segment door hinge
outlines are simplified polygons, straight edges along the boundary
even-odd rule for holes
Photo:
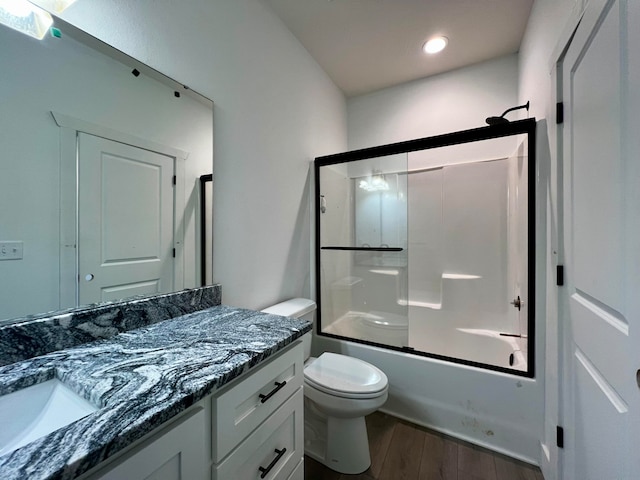
[[[564,266],[562,265],[557,265],[556,268],[556,282],[557,286],[563,286],[564,284]]]
[[[557,425],[556,430],[556,443],[558,448],[564,448],[564,431],[563,427]]]
[[[175,175],[173,175],[172,180],[172,184],[174,187],[177,183],[177,176]]]
[[[564,106],[563,102],[558,102],[556,105],[556,123],[561,125],[564,121]]]
[[[175,258],[176,256],[176,250],[174,247],[172,250],[172,257]]]

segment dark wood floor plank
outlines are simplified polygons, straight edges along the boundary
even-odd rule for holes
[[[495,459],[497,478],[497,480],[539,480],[536,474],[540,471],[535,467],[510,459],[500,456],[496,456]]]
[[[458,467],[457,465],[458,445],[447,438],[430,432],[425,432],[425,440],[422,452],[418,479],[423,480],[458,480]]]
[[[494,480],[544,480],[540,469],[530,465],[433,431],[379,412],[366,417],[372,464],[371,468],[359,475],[342,475],[334,471],[305,455],[305,480]]]
[[[376,478],[370,475],[370,474],[366,472],[361,474],[355,475],[343,474],[340,478],[340,480],[376,480]]]
[[[495,464],[493,455],[484,449],[464,444],[458,444],[458,464],[459,478],[461,473],[475,476],[482,480],[497,480]]]
[[[392,439],[387,452],[378,480],[415,480],[418,478],[425,436],[425,432],[409,425],[402,423],[398,423],[394,429]]]
[[[381,412],[376,412],[366,417],[367,430],[371,457],[371,468],[366,472],[374,478],[378,477],[382,468],[383,463],[391,443],[394,429],[398,422],[396,418]]]
[[[310,457],[305,455],[304,460],[304,476],[305,480],[340,480],[341,474],[332,470]]]
[[[484,480],[485,476],[478,476],[465,472],[459,471],[458,474],[458,480]]]

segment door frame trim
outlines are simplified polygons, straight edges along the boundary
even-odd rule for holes
[[[181,290],[184,286],[184,219],[177,213],[185,210],[185,161],[189,156],[189,152],[77,118],[51,110],[51,115],[60,129],[60,240],[59,251],[60,255],[59,300],[61,309],[77,306],[79,301],[78,242],[78,147],[77,138],[80,132],[103,138],[164,155],[174,159],[174,174],[177,178],[173,194],[174,204],[173,227],[175,255],[174,262],[174,290]]]
[[[545,475],[549,473],[551,479],[564,478],[574,459],[570,441],[568,448],[566,441],[568,431],[570,440],[575,424],[572,406],[574,393],[571,381],[575,366],[572,351],[573,336],[569,325],[568,294],[566,288],[554,286],[546,292],[556,291],[555,305],[557,328],[557,374],[555,382],[546,382],[549,387],[554,386],[557,390],[557,411],[551,413],[556,417],[550,419],[545,413],[545,423],[553,423],[563,427],[565,434],[564,446],[560,449],[554,441],[546,444],[547,450],[541,458],[541,469]],[[565,123],[554,122],[554,140],[550,147],[552,165],[550,170],[555,177],[552,181],[556,191],[556,203],[554,211],[557,219],[556,238],[551,241],[557,247],[556,264],[567,266],[564,246],[566,226],[564,212],[566,200],[564,166],[564,135]],[[587,7],[590,2],[583,0],[577,1],[561,35],[550,59],[551,89],[550,106],[565,102],[565,96],[563,68],[566,60],[566,55],[574,41],[574,37],[587,13]],[[600,7],[603,9],[615,0],[600,0]],[[550,307],[550,299],[546,298],[546,304]],[[546,404],[545,411],[549,411]]]
[[[545,405],[544,423],[545,427],[541,444],[540,466],[546,478],[553,480],[560,478],[564,467],[564,451],[556,445],[556,429],[549,426],[561,425],[567,428],[564,399],[567,393],[563,382],[566,377],[566,361],[564,357],[566,350],[567,333],[563,320],[561,297],[563,293],[554,281],[545,288],[545,302],[547,317],[545,345],[555,345],[557,370],[550,369],[549,363],[545,367],[545,387],[556,392],[557,405]],[[564,198],[562,163],[562,144],[563,124],[558,124],[555,118],[548,118],[547,125],[550,158],[549,173],[549,196],[552,203],[550,207],[556,219],[556,225],[548,229],[547,250],[546,258],[557,265],[564,265],[564,253],[562,249],[563,212]],[[547,110],[552,116],[558,102],[563,102],[562,66],[566,53],[572,42],[573,36],[579,25],[585,12],[587,1],[579,1],[575,3],[564,27],[558,37],[547,64],[550,77],[550,94],[547,100]],[[556,329],[551,328],[549,323],[555,311]],[[552,340],[551,335],[557,336]]]

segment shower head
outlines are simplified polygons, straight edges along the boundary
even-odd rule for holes
[[[502,115],[498,117],[494,116],[486,118],[486,123],[489,125],[497,125],[509,123],[508,119],[504,118],[506,114],[512,111],[525,108],[523,109],[529,110],[529,102],[522,105],[510,108],[505,111]]]

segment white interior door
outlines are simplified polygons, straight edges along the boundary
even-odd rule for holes
[[[174,159],[170,157],[95,136],[79,133],[78,141],[79,161],[78,229],[79,303],[84,304],[125,298],[133,295],[169,292],[173,290],[173,245],[174,199],[173,187]]]
[[[568,333],[564,390],[564,417],[567,424],[563,478],[577,480],[630,480],[640,478],[640,394],[638,372],[640,365],[640,197],[640,156],[638,118],[640,75],[637,58],[640,53],[640,2],[619,0],[591,0],[562,64],[565,123],[563,128],[564,208],[564,248],[567,271],[561,318]]]

